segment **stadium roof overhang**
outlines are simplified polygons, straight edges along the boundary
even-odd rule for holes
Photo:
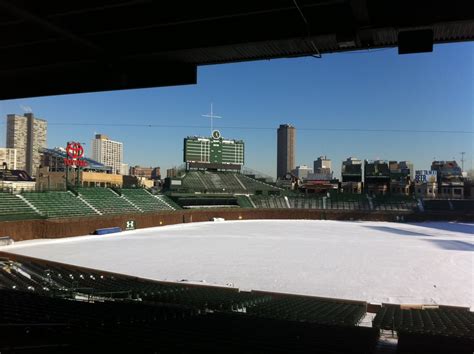
[[[399,53],[430,51],[434,43],[474,40],[474,2],[462,0],[439,1],[327,0],[287,0],[191,1],[187,2],[142,0],[92,0],[74,1],[0,0],[0,25],[3,35],[0,39],[0,99],[97,91],[162,86],[196,83],[196,67],[202,65],[264,59],[313,55],[317,57],[324,53],[399,46]]]

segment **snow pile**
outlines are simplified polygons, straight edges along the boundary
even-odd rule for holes
[[[473,262],[474,250],[474,224],[443,223],[439,222],[412,224],[380,222],[357,222],[290,220],[255,220],[195,223],[129,231],[114,235],[90,236],[51,240],[31,240],[0,248],[5,251],[152,279],[230,285],[243,289],[253,289],[362,300],[370,302],[415,303],[474,306]]]

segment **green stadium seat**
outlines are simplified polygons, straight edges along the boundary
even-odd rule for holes
[[[42,215],[49,218],[86,216],[99,215],[94,210],[85,203],[70,192],[56,191],[50,191],[46,192],[35,192],[23,193],[22,196],[35,207],[39,210]]]
[[[199,171],[188,171],[182,180],[182,187],[188,191],[227,194],[232,194],[236,193],[241,194],[252,194],[256,191],[279,191],[280,189],[274,186],[236,172],[221,172]]]
[[[8,193],[0,192],[0,221],[16,220],[23,219],[38,218],[42,216],[36,211],[22,199],[16,195]]]
[[[144,189],[122,189],[121,192],[124,197],[140,208],[144,212],[150,212],[168,210],[174,210],[175,208],[170,205],[164,198],[164,196],[160,196],[154,195]]]
[[[109,188],[78,188],[79,195],[92,206],[103,214],[110,214],[133,213],[138,213],[142,212],[141,210],[128,200],[122,196],[120,196]]]

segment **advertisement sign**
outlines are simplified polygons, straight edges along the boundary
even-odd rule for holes
[[[66,166],[71,166],[84,167],[88,165],[86,161],[82,159],[84,154],[84,149],[80,143],[76,142],[68,142],[66,149],[67,158],[64,158],[64,162]]]
[[[429,170],[416,170],[415,173],[415,182],[418,183],[433,183],[437,182],[437,171]]]
[[[136,224],[134,220],[129,220],[127,221],[126,222],[126,228],[124,229],[129,230],[135,230],[136,226]]]

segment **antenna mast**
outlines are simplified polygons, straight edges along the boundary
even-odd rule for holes
[[[213,103],[211,103],[210,112],[210,114],[201,115],[204,117],[209,118],[210,118],[210,124],[211,134],[212,136],[213,128],[213,119],[216,118],[223,118],[220,116],[214,115],[213,112]]]
[[[465,159],[464,161],[464,156],[466,152],[460,152],[461,156],[461,165],[463,173],[464,171],[464,163]]]

